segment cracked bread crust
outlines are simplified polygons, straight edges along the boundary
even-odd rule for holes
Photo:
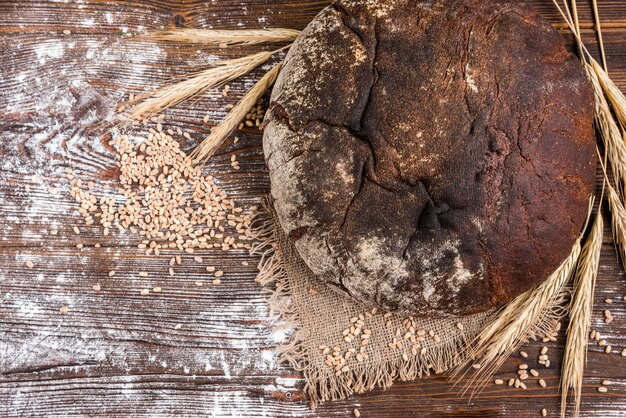
[[[592,93],[579,62],[566,50],[559,34],[526,4],[515,1],[449,0],[423,1],[397,0],[340,0],[323,10],[306,28],[291,49],[273,91],[264,138],[264,150],[270,173],[272,195],[279,221],[307,265],[321,279],[369,305],[418,314],[472,314],[499,306],[545,279],[567,257],[584,221],[596,167]]]

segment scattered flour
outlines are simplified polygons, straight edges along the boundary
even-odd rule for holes
[[[201,312],[195,317],[164,317],[162,328],[145,329],[147,323],[154,327],[154,318],[168,311],[167,299],[153,311],[137,310],[132,318],[123,318],[133,324],[120,325],[120,312],[138,307],[114,307],[109,304],[119,302],[107,296],[107,280],[76,270],[95,261],[89,250],[66,257],[46,257],[47,251],[33,251],[16,255],[15,264],[22,266],[29,260],[33,262],[32,286],[42,292],[0,292],[0,304],[10,308],[13,322],[35,324],[27,329],[13,329],[0,337],[0,370],[9,371],[27,367],[53,367],[46,374],[61,369],[90,374],[90,368],[106,367],[122,374],[116,394],[120,400],[136,400],[146,395],[145,384],[139,381],[146,364],[161,368],[160,374],[174,376],[184,382],[220,371],[224,380],[235,380],[253,370],[275,374],[280,373],[273,347],[285,341],[290,330],[270,331],[271,317],[259,325],[258,318],[267,318],[267,306],[257,301],[241,301],[228,305],[220,311]],[[10,60],[0,71],[0,80],[14,84],[12,95],[0,110],[2,117],[8,116],[24,129],[11,128],[6,149],[25,150],[2,156],[0,170],[18,175],[31,189],[27,192],[19,185],[20,202],[11,201],[8,190],[0,189],[6,223],[2,240],[9,234],[30,246],[40,245],[41,240],[53,231],[58,231],[58,243],[73,244],[71,233],[62,231],[66,221],[74,216],[75,206],[68,198],[68,184],[56,183],[63,168],[80,163],[82,175],[94,178],[102,177],[114,164],[114,155],[105,142],[87,136],[87,130],[97,123],[111,118],[114,105],[129,91],[103,91],[92,83],[103,69],[116,72],[116,84],[138,92],[147,87],[145,74],[150,70],[150,78],[166,77],[153,63],[166,60],[171,47],[149,46],[138,51],[130,38],[111,35],[109,39],[67,36],[40,42],[35,45],[16,45],[15,54],[31,54],[33,64],[28,68],[11,67]],[[263,401],[256,392],[234,391],[226,383],[227,390],[207,394],[208,401],[204,411],[207,416],[248,416],[247,409],[252,408],[263,416],[272,416],[272,412],[259,411],[258,403]],[[177,323],[184,323],[184,330],[194,337],[213,341],[214,347],[198,346],[184,347],[181,342],[197,340],[172,331]],[[11,403],[17,407],[32,401],[30,392],[17,390],[11,394]],[[276,390],[293,390],[298,379],[278,377],[275,384]],[[202,66],[219,58],[210,54],[200,54],[185,64]],[[119,248],[107,248],[104,241],[100,251],[113,261],[122,257]],[[92,327],[76,326],[72,314],[82,311],[82,320],[89,320]],[[0,271],[0,283],[14,280],[12,272]],[[80,24],[85,27],[94,26],[100,17],[83,19]],[[103,18],[110,26],[115,24],[115,15],[108,11]],[[158,415],[160,408],[171,412],[164,401],[149,411]],[[118,243],[127,244],[134,238],[117,234]],[[94,294],[92,287],[96,282],[102,286],[103,295]],[[209,114],[217,119],[224,116],[224,110],[216,109]],[[138,278],[128,277],[128,286],[139,285]],[[124,33],[139,32],[141,28],[120,28]],[[61,306],[69,306],[68,315],[58,314]],[[85,306],[101,306],[101,311],[80,309]],[[48,192],[51,185],[59,189],[57,196]],[[59,269],[59,263],[66,263],[68,267]],[[119,71],[120,62],[124,64],[124,71]],[[248,324],[244,319],[256,319]]]
[[[61,41],[51,41],[47,42],[41,43],[34,47],[34,51],[38,59],[39,64],[43,65],[47,63],[49,59],[59,59],[63,57],[65,46]]]
[[[478,93],[478,88],[471,74],[471,70],[468,64],[466,64],[465,69],[465,80],[468,86],[474,93]]]

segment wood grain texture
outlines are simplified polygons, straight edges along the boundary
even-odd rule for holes
[[[152,88],[224,56],[237,56],[259,49],[247,48],[230,51],[142,41],[126,35],[170,27],[304,27],[328,1],[260,0],[170,1],[84,0],[61,2],[0,0],[0,225],[0,416],[155,416],[192,415],[260,417],[345,417],[357,406],[365,417],[454,416],[537,416],[544,406],[552,417],[558,413],[557,389],[563,341],[547,344],[552,364],[546,369],[536,364],[541,342],[530,342],[525,349],[531,356],[523,361],[538,369],[549,386],[543,390],[532,377],[526,390],[490,385],[477,400],[461,399],[444,376],[430,376],[414,382],[398,382],[389,390],[372,392],[310,410],[302,391],[304,383],[298,373],[277,364],[273,350],[285,335],[272,330],[268,309],[254,280],[256,259],[243,251],[206,251],[200,255],[227,273],[219,286],[196,286],[198,280],[208,281],[202,267],[187,257],[173,278],[167,274],[168,255],[148,257],[135,247],[140,238],[128,234],[103,237],[98,228],[82,225],[61,169],[72,166],[79,177],[114,186],[117,173],[113,151],[93,126],[108,115],[116,102],[129,94]],[[609,354],[591,344],[582,405],[583,416],[626,416],[626,359],[618,353],[626,344],[626,282],[607,228],[602,253],[593,325],[615,349]],[[257,202],[270,189],[258,131],[237,132],[240,142],[226,144],[205,168],[244,207]],[[167,112],[167,127],[181,127],[192,135],[185,147],[192,148],[225,113],[225,104],[234,103],[261,73],[233,83],[228,99],[213,91]],[[611,74],[622,89],[626,88],[626,1],[599,1]],[[592,51],[597,52],[589,3],[580,3],[584,37]],[[550,1],[532,0],[538,10],[559,28],[565,28]],[[522,358],[515,354],[497,375],[505,379],[513,377]],[[163,292],[141,297],[139,289],[161,285]],[[615,382],[604,395],[595,390],[604,378]],[[610,309],[616,320],[609,326],[602,322],[604,309]],[[236,153],[242,169],[234,172],[229,164],[231,154]],[[69,306],[68,315],[58,313],[61,306]],[[83,230],[78,236],[71,229],[77,224]],[[47,191],[50,186],[58,187],[58,196]],[[571,48],[573,38],[561,29]],[[148,271],[149,277],[138,277],[138,271]],[[74,246],[80,242],[86,246],[80,251]],[[209,124],[201,122],[208,113]]]

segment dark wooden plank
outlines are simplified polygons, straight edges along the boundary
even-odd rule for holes
[[[546,370],[536,364],[541,342],[528,343],[529,362],[549,384],[544,390],[531,377],[527,391],[489,384],[479,399],[461,399],[444,376],[431,376],[412,382],[399,382],[387,391],[377,391],[326,404],[313,411],[308,408],[299,374],[277,363],[272,349],[284,338],[284,332],[272,330],[267,307],[254,280],[256,259],[243,251],[204,251],[202,257],[227,272],[220,286],[196,286],[195,281],[207,281],[202,269],[188,257],[173,278],[166,272],[170,254],[149,258],[134,247],[140,239],[129,234],[103,237],[97,228],[82,226],[61,171],[67,166],[73,167],[79,177],[115,186],[114,154],[105,139],[90,131],[124,97],[162,84],[221,57],[243,55],[259,48],[230,51],[141,41],[126,35],[173,26],[204,27],[304,27],[327,2],[277,0],[247,1],[83,0],[68,2],[24,1],[0,3],[0,166],[0,377],[0,415],[205,415],[224,416],[347,416],[357,406],[365,416],[537,416],[543,406],[555,417],[558,411],[557,389],[563,340],[548,344],[552,365]],[[623,416],[626,409],[626,360],[618,352],[626,346],[626,282],[607,227],[601,264],[593,325],[615,349],[610,355],[591,344],[582,405],[584,416]],[[257,202],[270,189],[258,131],[237,132],[240,142],[226,145],[206,168],[226,191],[245,207]],[[181,127],[192,135],[185,147],[192,148],[223,115],[227,103],[235,103],[259,72],[231,84],[232,92],[226,100],[213,91],[167,112],[167,127]],[[605,27],[605,44],[612,76],[621,87],[626,89],[626,2],[602,0],[599,5]],[[597,53],[589,3],[580,3],[583,35],[591,50]],[[532,0],[539,11],[560,28],[564,27],[550,0]],[[505,379],[513,376],[522,357],[514,355],[497,375]],[[604,378],[616,382],[605,395],[595,389]],[[140,296],[140,288],[162,286],[162,293]],[[603,323],[603,309],[610,309],[616,319],[610,326]],[[234,173],[228,159],[235,153],[243,169]],[[573,37],[561,30],[573,50]],[[149,278],[137,277],[137,271],[149,271]],[[78,237],[71,229],[77,224],[83,230]],[[58,313],[63,305],[70,307],[68,315]],[[50,186],[58,187],[58,196],[47,191]],[[210,123],[201,122],[207,113]],[[74,245],[84,243],[82,252]]]
[[[134,30],[161,28],[165,26],[211,27],[216,28],[249,27],[278,27],[303,28],[324,7],[331,2],[327,0],[304,0],[300,1],[280,0],[269,0],[249,1],[223,0],[206,2],[198,1],[157,0],[137,2],[125,0],[93,0],[82,2],[71,2],[64,5],[43,1],[24,1],[4,2],[0,4],[0,15],[5,16],[0,24],[0,31],[9,33],[40,32],[60,32],[67,29],[82,33],[107,33],[112,30],[119,31],[124,27]],[[626,5],[619,1],[599,1],[598,6],[602,21],[610,25],[622,27],[626,26]],[[560,23],[562,20],[558,11],[550,1],[540,0],[528,0],[543,15],[552,22]],[[590,25],[593,20],[589,1],[578,2],[580,23]]]

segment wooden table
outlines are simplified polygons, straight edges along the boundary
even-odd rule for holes
[[[246,48],[225,52],[208,48],[137,41],[128,35],[173,26],[203,28],[304,27],[328,1],[298,0],[129,1],[125,0],[0,1],[0,333],[0,414],[4,416],[126,415],[293,416],[348,416],[356,406],[364,417],[441,416],[538,416],[542,407],[553,417],[559,412],[557,390],[563,341],[548,344],[552,365],[539,371],[549,386],[545,390],[532,381],[527,390],[490,385],[477,400],[461,399],[447,381],[448,376],[433,376],[412,382],[398,382],[389,391],[378,390],[310,410],[302,391],[302,376],[277,363],[272,349],[284,338],[284,333],[272,332],[268,309],[254,280],[256,260],[244,251],[210,251],[202,255],[227,272],[220,286],[198,287],[194,283],[205,276],[200,268],[186,262],[184,273],[169,277],[165,259],[145,256],[136,246],[139,239],[131,234],[103,237],[98,227],[85,227],[70,196],[62,168],[71,166],[81,178],[114,185],[117,173],[112,148],[89,129],[105,118],[118,100],[204,67],[218,56],[245,54],[256,49]],[[618,354],[626,345],[626,282],[607,226],[598,282],[593,325],[615,349],[611,355],[595,344],[590,345],[582,408],[584,416],[626,416],[626,359]],[[239,143],[226,145],[207,165],[221,186],[244,207],[257,202],[270,189],[258,130],[238,132]],[[258,73],[234,83],[227,99],[213,91],[167,112],[166,125],[190,131],[189,149],[225,114],[224,105],[235,102]],[[621,88],[626,88],[626,0],[599,0],[610,72]],[[594,53],[598,52],[589,3],[579,4],[584,39]],[[532,0],[541,13],[560,28],[571,47],[573,42],[550,0]],[[150,281],[162,287],[163,292],[146,297],[138,293],[147,280],[136,275],[139,270],[149,271]],[[514,354],[496,377],[513,377],[522,357]],[[541,342],[527,344],[528,363],[535,367]],[[596,391],[602,379],[614,381],[607,394]],[[610,326],[603,323],[603,310],[610,308],[615,320]],[[230,155],[236,154],[242,169],[236,172],[230,166]],[[60,306],[69,306],[66,316],[59,312]],[[71,231],[77,224],[82,230],[80,236]],[[210,124],[201,122],[208,112]]]

